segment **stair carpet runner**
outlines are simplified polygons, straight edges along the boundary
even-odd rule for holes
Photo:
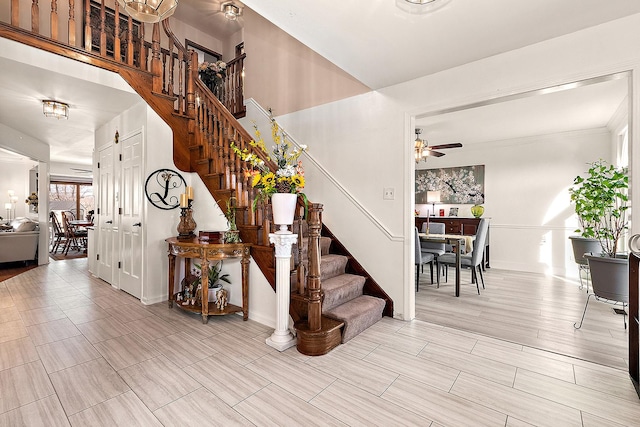
[[[366,278],[362,276],[345,273],[348,260],[346,256],[329,253],[331,239],[327,237],[320,237],[321,259],[320,267],[321,277],[321,285],[324,295],[322,306],[322,315],[343,322],[345,326],[342,335],[342,343],[345,343],[381,319],[385,304],[384,300],[376,297],[362,294]]]

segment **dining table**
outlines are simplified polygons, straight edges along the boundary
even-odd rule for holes
[[[443,243],[452,245],[456,255],[455,272],[456,270],[455,287],[455,296],[460,297],[460,284],[461,262],[461,254],[463,245],[467,251],[474,246],[472,246],[475,236],[462,235],[444,234],[418,233],[419,237],[421,241],[436,243]],[[439,270],[437,274],[440,274]]]

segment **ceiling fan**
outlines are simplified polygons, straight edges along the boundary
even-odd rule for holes
[[[430,146],[428,145],[428,141],[420,139],[420,135],[423,130],[417,127],[415,130],[416,135],[415,144],[415,154],[416,164],[422,160],[426,161],[427,157],[440,157],[446,154],[434,150],[439,150],[453,148],[458,148],[462,147],[462,143],[453,143]]]
[[[89,169],[78,168],[70,167],[70,169],[76,171],[76,173],[82,174],[87,173],[92,173],[93,171]]]

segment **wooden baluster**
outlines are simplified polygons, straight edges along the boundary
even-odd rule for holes
[[[162,80],[161,69],[162,65],[160,59],[160,31],[158,23],[154,23],[152,33],[152,48],[151,71],[153,75],[153,83],[152,88],[153,92],[158,93],[162,93]]]
[[[69,10],[68,33],[68,37],[69,45],[75,47],[76,43],[76,38],[75,15],[75,0],[69,0]]]
[[[127,48],[126,63],[131,66],[135,65],[134,64],[134,57],[133,34],[133,20],[129,15],[128,20],[128,25],[127,44]],[[144,24],[140,22],[140,28],[144,26]]]
[[[114,33],[114,44],[113,48],[114,56],[114,60],[120,63],[122,59],[121,56],[121,51],[120,28],[120,19],[119,4],[116,0],[114,11],[115,26]]]
[[[11,5],[11,25],[17,27],[19,27],[19,6],[20,0],[12,0]]]
[[[185,105],[185,87],[189,82],[189,78],[187,74],[190,70],[190,69],[185,62],[189,62],[189,59],[184,57],[183,53],[181,51],[178,56],[178,112],[183,115],[185,111],[184,103]],[[195,52],[192,53],[195,54]]]
[[[39,11],[38,0],[32,0],[31,15],[31,24],[32,32],[39,34]]]
[[[90,12],[91,11],[90,6],[90,0],[85,0],[85,13],[84,36],[84,47],[86,51],[92,51],[92,31],[90,23],[91,23]]]
[[[162,93],[166,94],[168,93],[167,86],[167,57],[168,55],[166,51],[162,50],[161,49],[162,67],[162,83],[163,81],[162,89]]]
[[[105,4],[104,0],[101,1],[100,18],[100,54],[102,57],[106,57],[106,36],[105,27],[106,15]]]
[[[308,298],[308,322],[310,331],[317,331],[321,329],[321,293],[320,270],[320,231],[321,227],[320,214],[323,208],[321,204],[314,203],[309,206],[310,221],[309,222],[309,273],[307,286]]]
[[[54,41],[58,39],[58,21],[57,4],[57,0],[51,0],[51,4],[50,25],[50,31],[51,37]]]
[[[138,36],[137,47],[139,52],[138,65],[139,69],[148,70],[147,63],[147,57],[144,37],[145,31],[145,27],[144,23],[140,23],[138,27]],[[132,41],[132,51],[135,50]],[[132,38],[133,41],[133,35]]]
[[[169,38],[169,44],[168,48],[170,57],[169,61],[169,69],[167,85],[167,90],[166,93],[173,97],[174,91],[174,87],[173,89],[174,81],[174,72],[175,64],[173,56],[174,46],[172,38]],[[181,51],[178,54],[178,61],[180,61]]]

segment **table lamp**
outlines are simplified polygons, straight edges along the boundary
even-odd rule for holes
[[[435,204],[441,202],[440,195],[440,191],[427,191],[427,203],[431,203],[432,205],[432,211],[431,215],[435,217]]]

